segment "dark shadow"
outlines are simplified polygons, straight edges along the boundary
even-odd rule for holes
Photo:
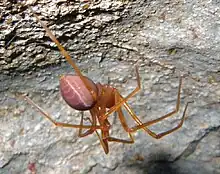
[[[127,170],[133,170],[141,174],[212,174],[213,172],[207,168],[211,167],[207,164],[201,161],[187,159],[183,158],[179,158],[173,159],[170,154],[167,153],[163,151],[158,151],[153,153],[149,153],[145,156],[144,157],[145,154],[137,152],[127,152],[123,159],[123,165],[126,169]]]
[[[140,170],[139,171],[140,174],[180,174],[179,170],[178,172],[178,167],[176,167],[174,162],[170,161],[170,155],[165,153],[166,152],[156,152],[158,153],[153,153],[151,154],[147,157],[145,157],[137,153],[135,154],[131,157],[124,157],[124,161],[126,165],[126,168],[134,169],[136,171]]]
[[[147,163],[147,169],[146,166],[143,170],[143,173],[154,174],[177,174],[181,173],[179,172],[177,167],[175,167],[175,163],[169,160],[170,155],[169,155],[165,153],[162,153],[158,154],[151,154],[151,156],[148,162]]]

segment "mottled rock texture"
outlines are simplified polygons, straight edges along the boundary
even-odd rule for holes
[[[34,0],[26,2],[1,0],[0,5],[0,122],[0,173],[33,173],[62,174],[85,173],[166,174],[215,174],[220,173],[220,46],[220,5],[219,1],[197,0],[184,1],[176,0],[169,1],[149,0],[126,1],[114,0],[88,1],[46,0],[38,1]],[[84,138],[79,138],[77,129],[58,128],[53,125],[24,101],[13,97],[12,92],[28,93],[30,98],[49,113],[58,121],[79,124],[80,120],[80,113],[72,109],[64,102],[59,93],[59,76],[68,73],[74,73],[73,69],[67,64],[55,45],[50,39],[27,7],[27,2],[31,6],[52,31],[68,51],[84,74],[88,76],[96,82],[109,83],[119,89],[124,97],[128,94],[137,86],[134,70],[134,64],[138,62],[143,90],[129,101],[134,111],[143,122],[160,117],[175,108],[177,94],[179,73],[184,75],[180,113],[149,128],[158,133],[171,128],[178,124],[186,102],[194,100],[194,103],[190,104],[187,113],[187,118],[182,128],[160,140],[154,139],[141,130],[135,133],[135,143],[131,145],[116,143],[110,143],[110,153],[106,156],[95,134]],[[113,115],[109,118],[113,123],[112,134],[118,137],[128,138],[118,119]],[[135,124],[125,112],[125,114],[130,126]],[[86,111],[85,116],[90,116]]]

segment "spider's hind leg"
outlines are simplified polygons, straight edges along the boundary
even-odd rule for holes
[[[125,131],[130,132],[128,133],[135,132],[140,129],[144,129],[148,134],[154,138],[158,139],[175,131],[180,128],[183,124],[188,106],[189,103],[193,103],[191,102],[187,102],[180,122],[177,126],[167,131],[157,134],[146,127],[152,125],[162,120],[171,116],[172,116],[179,111],[180,103],[180,95],[182,83],[182,77],[180,77],[179,84],[178,92],[177,96],[176,107],[173,111],[159,118],[143,123],[137,116],[130,107],[122,96],[117,92],[116,93],[116,101],[120,101],[119,103],[122,101],[124,101],[123,105],[127,111],[135,121],[138,125],[133,127],[129,128],[126,122],[125,118],[123,114],[119,114],[119,118],[123,127],[124,127]]]

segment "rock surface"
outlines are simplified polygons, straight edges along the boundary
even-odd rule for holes
[[[128,102],[143,122],[157,118],[175,109],[178,85],[178,77],[180,73],[184,76],[181,98],[181,108],[178,114],[149,128],[158,133],[170,129],[179,123],[186,101],[195,101],[189,105],[186,119],[183,127],[174,133],[158,140],[151,137],[141,130],[134,133],[135,143],[130,145],[115,143],[110,143],[110,153],[106,156],[95,134],[84,138],[78,138],[78,131],[74,129],[58,128],[53,125],[24,101],[14,97],[11,92],[28,93],[30,98],[49,113],[58,121],[76,124],[80,122],[80,113],[72,109],[64,102],[59,93],[59,75],[69,73],[74,73],[73,69],[69,66],[29,10],[26,3],[22,1],[9,1],[3,0],[0,5],[1,10],[0,15],[0,105],[0,173],[46,173],[50,174],[97,173],[112,173],[183,174],[215,174],[220,173],[220,63],[220,36],[219,27],[220,5],[218,1],[156,1],[121,1],[117,0],[89,1],[78,1],[56,0],[39,1],[33,0],[27,2],[48,26],[68,51],[84,74],[88,76],[96,82],[109,83],[114,86],[125,96],[131,92],[137,85],[134,71],[134,64],[138,62],[142,85],[142,91]],[[113,115],[109,118],[113,123],[112,134],[117,137],[128,138],[127,134],[123,130],[118,118]],[[134,125],[128,114],[125,113],[130,126]],[[90,116],[85,111],[84,116]]]

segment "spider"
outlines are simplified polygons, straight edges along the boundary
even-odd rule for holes
[[[32,12],[38,21],[46,31],[47,34],[51,39],[57,46],[62,54],[75,71],[76,75],[62,75],[60,78],[60,89],[61,95],[67,104],[74,109],[81,111],[89,111],[91,115],[91,118],[83,118],[83,114],[81,117],[81,120],[79,125],[58,122],[52,119],[52,117],[39,106],[32,101],[29,97],[25,95],[21,95],[21,97],[34,107],[39,112],[56,126],[60,127],[77,128],[79,129],[78,137],[84,137],[94,133],[95,132],[99,139],[100,143],[103,148],[105,153],[108,154],[109,152],[109,142],[115,142],[131,144],[134,143],[134,139],[132,133],[138,130],[143,129],[147,133],[154,138],[159,139],[166,135],[170,134],[180,128],[183,124],[185,118],[188,105],[190,102],[186,103],[181,120],[178,125],[171,129],[158,134],[157,134],[149,129],[148,126],[152,125],[162,120],[171,116],[179,111],[180,105],[180,97],[182,82],[182,77],[180,76],[179,80],[179,84],[176,105],[175,109],[171,112],[159,118],[143,123],[137,116],[128,104],[127,101],[132,97],[137,94],[141,88],[140,78],[137,65],[135,68],[137,80],[137,87],[125,98],[119,93],[117,89],[109,85],[105,84],[95,83],[90,79],[82,74],[80,70],[74,62],[70,56],[54,35],[49,29],[40,19],[34,12],[30,7]],[[116,138],[111,136],[109,132],[111,128],[111,125],[108,119],[110,115],[115,112],[116,112],[120,122],[122,126],[129,136],[129,139],[122,139]],[[124,115],[122,111],[123,106],[129,114],[136,123],[137,125],[130,128],[127,123]],[[85,125],[82,120],[87,120],[92,124],[88,125]],[[99,134],[97,130],[101,130],[101,135]],[[82,129],[86,129],[85,133]]]

